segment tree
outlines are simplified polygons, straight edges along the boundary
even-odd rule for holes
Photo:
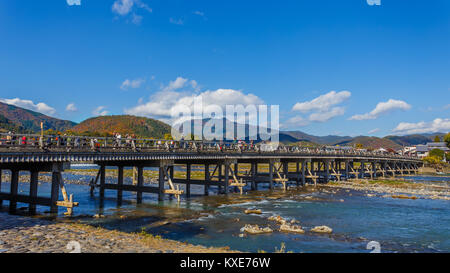
[[[172,140],[173,139],[170,133],[166,133],[165,135],[164,133],[164,139],[167,140]]]
[[[447,133],[444,137],[444,141],[446,142],[448,147],[450,148],[450,133]]]
[[[423,160],[424,162],[434,166],[439,165],[441,163],[441,159],[437,158],[439,157],[433,156],[426,156],[428,157],[424,157]]]
[[[434,142],[441,142],[441,140],[439,136],[437,134],[434,139]]]
[[[357,149],[362,149],[363,147],[364,146],[360,143],[358,143],[355,145]]]
[[[439,160],[443,160],[444,156],[444,151],[443,151],[439,149],[434,149],[430,151],[428,156],[431,157],[435,157],[439,159]]]

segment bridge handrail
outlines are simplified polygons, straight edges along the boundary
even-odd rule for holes
[[[251,153],[293,153],[301,155],[346,156],[376,157],[406,159],[418,159],[420,158],[407,155],[388,154],[371,151],[362,151],[354,149],[348,150],[331,150],[325,147],[317,148],[310,148],[304,147],[283,145],[273,146],[269,144],[259,143],[255,144],[246,142],[242,142],[189,140],[176,140],[141,138],[124,138],[106,137],[84,136],[58,135],[16,134],[0,133],[0,148],[13,149],[39,149],[47,151],[56,150],[76,151],[83,150],[99,151],[107,149],[112,149],[116,151],[154,151],[187,152],[202,152]]]

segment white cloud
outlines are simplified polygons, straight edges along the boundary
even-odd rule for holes
[[[323,112],[312,113],[309,117],[309,120],[312,121],[321,122],[325,122],[337,116],[340,116],[344,114],[345,112],[345,108],[343,107],[333,107],[331,110]]]
[[[177,77],[174,81],[170,81],[168,85],[160,89],[164,92],[170,92],[175,91],[182,88],[186,86],[186,84],[189,80],[185,78],[181,77]]]
[[[374,110],[368,113],[357,115],[352,116],[349,120],[369,120],[378,118],[379,116],[390,112],[394,110],[408,110],[412,107],[409,104],[403,101],[399,100],[390,99],[386,102],[382,102],[378,103]]]
[[[203,17],[204,17],[205,13],[204,15],[204,12],[198,11],[194,11],[193,14]]]
[[[295,104],[292,109],[294,111],[299,111],[304,113],[312,111],[316,111],[327,112],[333,106],[341,103],[347,100],[352,94],[348,91],[344,91],[338,92],[332,91],[328,93],[320,96],[310,101],[304,102],[300,102]]]
[[[171,122],[171,115],[173,110],[179,109],[187,107],[192,110],[195,100],[201,99],[204,107],[211,105],[217,105],[225,109],[225,105],[258,105],[263,104],[263,100],[252,94],[244,94],[242,91],[230,89],[207,90],[202,92],[196,92],[198,86],[197,82],[185,78],[179,77],[176,80],[172,81],[166,86],[162,86],[159,92],[151,96],[148,102],[139,101],[137,106],[125,110],[126,114],[151,117],[160,119],[166,122]]]
[[[113,12],[121,16],[128,16],[131,12],[131,22],[135,24],[139,24],[142,22],[143,16],[136,14],[137,10],[142,9],[146,10],[148,12],[152,12],[152,9],[146,4],[140,0],[115,0],[111,8]]]
[[[304,113],[312,112],[308,118],[309,121],[318,122],[325,122],[337,116],[342,116],[345,112],[345,108],[340,106],[335,106],[340,104],[350,98],[351,94],[349,91],[342,91],[340,92],[332,91],[328,93],[320,96],[310,101],[302,102],[298,102],[293,106],[292,111],[298,111]]]
[[[67,4],[70,6],[76,5],[79,6],[81,5],[81,0],[66,0]]]
[[[113,3],[112,10],[112,11],[118,14],[123,16],[128,14],[132,9],[134,4],[134,0],[117,0]]]
[[[76,112],[78,110],[74,103],[69,103],[66,107],[66,111],[72,112]]]
[[[138,25],[142,22],[143,16],[138,15],[133,13],[132,18],[132,23]]]
[[[376,129],[373,129],[369,131],[368,130],[368,134],[374,134],[380,131],[380,129],[378,128],[374,128]]]
[[[99,106],[93,110],[92,114],[95,116],[103,116],[108,115],[109,112],[107,111],[105,106]]]
[[[287,129],[288,128],[296,128],[305,126],[309,124],[309,121],[304,118],[301,116],[296,116],[289,118],[287,121],[283,122],[282,127]]]
[[[185,22],[181,19],[177,19],[171,18],[169,19],[170,23],[177,25],[183,25],[184,23]]]
[[[123,81],[120,87],[123,90],[128,90],[128,88],[134,88],[132,89],[140,88],[143,83],[147,80],[140,78],[136,79],[132,79],[134,80],[127,79]]]
[[[427,133],[442,132],[446,133],[446,132],[450,131],[450,119],[446,118],[445,119],[437,118],[430,122],[426,122],[422,121],[417,123],[412,123],[402,122],[397,125],[392,131],[398,134],[414,134]]]
[[[56,111],[55,109],[42,102],[35,104],[30,100],[23,100],[19,98],[15,98],[13,99],[0,99],[0,102],[13,105],[24,108],[30,110],[48,115],[53,115],[57,112]]]

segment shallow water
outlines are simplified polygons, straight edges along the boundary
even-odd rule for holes
[[[88,185],[66,184],[68,192],[73,193],[76,201],[80,202],[80,206],[76,208],[74,217],[87,223],[128,232],[138,232],[142,230],[168,238],[208,246],[228,246],[232,249],[253,252],[262,250],[272,252],[284,242],[287,251],[300,252],[370,252],[366,248],[368,241],[376,241],[380,243],[382,252],[450,252],[450,201],[422,199],[415,200],[384,198],[380,196],[368,197],[361,192],[319,188],[315,190],[311,187],[284,192],[280,190],[269,191],[261,186],[260,191],[252,192],[242,196],[234,194],[217,196],[215,192],[215,187],[211,187],[211,196],[202,197],[203,187],[194,185],[191,190],[194,196],[190,201],[184,200],[179,204],[175,201],[158,202],[156,194],[144,194],[143,204],[135,205],[135,193],[123,192],[124,203],[119,209],[116,204],[116,191],[106,190],[106,198],[102,207],[97,193],[90,197]],[[306,230],[306,234],[288,234],[277,231],[278,226],[266,219],[272,215],[280,215],[285,218],[299,220],[301,226]],[[240,237],[240,229],[246,224],[268,225],[276,231],[271,234]],[[404,178],[423,183],[440,183],[450,184],[450,177],[413,176]],[[322,235],[309,232],[310,227],[325,225],[333,229],[332,235]],[[50,183],[41,183],[39,187],[39,195],[48,196],[50,191]],[[263,215],[247,215],[242,212],[249,208],[262,209]],[[75,179],[88,181],[93,177],[65,174],[65,179]],[[29,183],[20,183],[19,192],[28,193]],[[95,214],[103,214],[108,217],[96,219],[91,217]],[[2,182],[3,191],[9,190],[9,183]],[[48,208],[38,207],[39,212],[44,213]],[[107,183],[114,179],[106,177]],[[27,206],[19,203],[18,208]],[[59,209],[62,218],[63,209]],[[125,183],[131,183],[129,178]]]

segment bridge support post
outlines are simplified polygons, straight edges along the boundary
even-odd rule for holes
[[[302,186],[305,186],[306,182],[306,167],[307,161],[305,160],[303,160],[301,166],[302,170],[301,168],[302,176],[301,175],[302,182]]]
[[[236,177],[238,177],[239,167],[238,163],[234,163],[233,170],[234,170],[233,173],[234,173]],[[236,194],[238,191],[238,187],[233,187],[233,190]],[[231,170],[231,165],[230,168]]]
[[[99,188],[100,203],[103,203],[104,199],[105,187],[105,181],[106,177],[105,170],[105,165],[101,165],[100,168],[100,190]]]
[[[123,197],[123,191],[122,189],[124,177],[123,174],[124,167],[122,166],[118,166],[118,183],[117,200],[117,205],[120,206],[122,205]]]
[[[189,198],[190,198],[191,194],[191,190],[190,192],[191,187],[190,183],[191,177],[191,165],[192,164],[188,163],[186,165],[186,197]],[[205,172],[206,174],[206,169]]]
[[[2,189],[2,175],[3,171],[4,170],[0,169],[0,193],[2,192],[1,187]],[[3,202],[3,198],[2,200],[0,196],[0,208],[2,208]]]
[[[257,165],[259,165],[255,162],[252,162],[251,165],[251,174],[252,178],[251,183],[251,190],[257,190],[257,184],[256,180],[257,172]]]
[[[360,179],[364,179],[365,175],[365,163],[366,162],[362,161],[360,163]]]
[[[29,193],[31,200],[35,199],[37,197],[38,189],[38,178],[39,172],[37,171],[31,171],[30,176],[30,193]],[[29,213],[32,214],[36,214],[36,204],[32,202],[30,202],[29,207]]]
[[[50,213],[55,214],[59,213],[58,212],[58,208],[57,203],[59,196],[59,188],[60,186],[59,173],[54,171],[52,173],[51,196],[50,198],[51,200]]]
[[[327,183],[329,182],[330,170],[330,164],[332,164],[329,160],[325,160],[323,163],[324,165],[325,173],[325,177],[324,182]]]
[[[274,162],[271,160],[270,159],[269,166],[269,189],[273,190],[273,170],[275,166],[274,167]]]
[[[132,183],[133,185],[137,185],[138,183],[138,169],[135,165],[132,169]]]
[[[141,204],[142,203],[142,199],[143,193],[141,189],[143,186],[144,182],[143,175],[143,168],[142,166],[138,166],[137,169],[137,186],[139,187],[136,194],[137,200],[137,204]]]
[[[165,177],[164,170],[165,166],[160,166],[159,169],[158,187],[159,190],[158,195],[158,201],[163,201],[164,199],[164,175]]]
[[[349,161],[347,160],[345,160],[345,177],[347,181],[349,178]]]
[[[371,163],[372,169],[372,173],[373,171],[372,176],[373,174],[373,179],[376,179],[377,178],[377,174],[376,161],[375,161]]]
[[[300,162],[298,161],[294,164],[296,164],[296,176],[297,174],[296,181],[296,185],[299,186],[300,186],[301,182],[300,166]]]
[[[219,195],[222,191],[222,186],[220,185],[223,180],[223,166],[221,162],[218,166],[218,183],[219,181],[218,191]]]
[[[287,178],[289,178],[289,163],[288,161],[284,161],[283,163],[282,161],[283,167],[283,175]]]
[[[11,179],[10,188],[11,196],[9,208],[9,212],[13,215],[16,211],[17,205],[16,197],[18,193],[19,175],[19,170],[11,170]]]
[[[230,168],[230,164],[229,162],[225,162],[225,166],[224,167],[225,171],[224,178],[224,194],[228,194],[229,192],[229,176]]]
[[[204,195],[207,196],[209,195],[209,191],[210,175],[210,166],[209,164],[205,164],[205,180],[204,191]]]

